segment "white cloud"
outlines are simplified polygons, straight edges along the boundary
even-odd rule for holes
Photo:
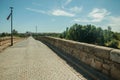
[[[89,13],[88,13],[87,17],[83,18],[78,18],[73,20],[73,21],[78,22],[99,22],[103,21],[106,17],[107,16],[111,13],[109,12],[105,9],[101,9],[95,8]]]
[[[70,13],[64,10],[57,9],[55,10],[45,11],[31,8],[27,8],[25,9],[31,11],[35,12],[49,15],[60,16],[73,17],[76,15],[71,13]]]
[[[114,17],[115,16],[111,16],[108,18],[109,24],[108,22],[107,26],[111,26],[114,31],[116,31],[120,32],[120,16]]]
[[[72,0],[65,0],[65,2],[61,5],[61,9],[62,7],[64,10],[65,6],[67,6],[70,2],[71,4]]]
[[[35,9],[31,8],[26,8],[27,10],[35,12],[40,13],[46,14],[46,12],[42,10]]]
[[[111,21],[110,20],[111,23],[120,24],[120,16],[114,17],[115,16],[111,16],[109,17]]]
[[[109,12],[105,9],[101,9],[95,8],[88,14],[88,18],[89,16],[92,20],[92,22],[101,22],[106,16],[110,14],[110,12]]]
[[[52,15],[57,16],[62,16],[73,17],[76,15],[63,10],[57,9],[58,10],[53,10],[51,13]]]
[[[73,7],[69,10],[76,13],[77,13],[82,11],[83,7],[79,7],[75,6],[76,7]]]

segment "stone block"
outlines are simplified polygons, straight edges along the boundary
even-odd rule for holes
[[[102,69],[102,63],[99,61],[95,60],[95,68],[101,71]]]
[[[109,59],[110,57],[110,51],[113,49],[109,48],[100,46],[96,46],[94,49],[94,52],[95,56],[96,56],[102,59]]]
[[[106,64],[104,64],[102,65],[105,70],[110,70],[110,65]]]
[[[120,50],[116,49],[115,49],[111,51],[110,55],[110,59],[115,62],[120,63]]]
[[[80,59],[82,59],[82,58],[87,56],[87,54],[85,52],[81,51],[79,55]]]
[[[79,59],[80,51],[81,50],[75,49],[73,51],[73,56],[74,56],[78,59]]]
[[[90,66],[93,66],[91,67],[95,68],[95,59],[92,59]]]
[[[107,70],[103,69],[102,72],[107,75],[110,75],[110,72]]]
[[[89,65],[92,63],[93,59],[94,58],[89,58],[91,57],[87,58],[86,57],[86,62],[85,63]]]
[[[113,64],[111,67],[111,76],[117,80],[120,80],[120,69],[119,69]],[[119,65],[119,67],[120,67],[120,66]]]
[[[83,43],[83,51],[84,51],[89,54],[94,54],[94,51],[95,45],[85,43],[84,45]]]
[[[110,60],[104,60],[104,63],[108,64],[112,64],[112,61]]]
[[[75,43],[75,48],[79,50],[83,50],[83,47],[84,43],[78,42]]]

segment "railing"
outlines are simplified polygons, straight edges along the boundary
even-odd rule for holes
[[[111,77],[117,80],[120,80],[120,50],[118,49],[111,48],[100,46],[84,43],[72,41],[71,40],[67,40],[58,38],[48,37],[42,37],[38,38],[38,39],[55,47],[68,54],[69,54],[74,57],[90,66],[105,74],[106,74]]]

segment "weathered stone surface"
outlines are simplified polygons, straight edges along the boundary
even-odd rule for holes
[[[94,54],[94,51],[95,45],[85,43],[84,45],[83,43],[83,51],[84,51],[89,54],[92,53],[90,54]]]
[[[102,58],[105,59],[109,59],[110,55],[111,48],[104,47],[100,46],[96,46],[94,50],[96,52],[94,52],[96,56],[100,57],[102,60]]]
[[[91,66],[94,68],[95,68],[95,60],[93,58],[92,61],[90,65]]]
[[[83,47],[84,43],[79,42],[81,43],[78,42],[76,43],[75,44],[75,48],[81,50],[83,50]]]
[[[86,58],[86,59],[85,63],[89,65],[92,63],[93,58]]]
[[[102,70],[102,63],[99,61],[95,60],[95,68],[99,70]]]
[[[104,69],[101,71],[105,74],[110,75],[109,71]]]
[[[109,60],[104,60],[104,63],[108,64],[112,64],[113,63]]]
[[[119,80],[120,80],[120,69],[117,68],[114,64],[111,66],[111,76],[116,79]],[[120,68],[120,66],[118,67]]]
[[[87,54],[85,52],[81,51],[79,55],[79,59],[81,60],[83,58],[87,56]]]
[[[120,79],[120,77],[117,75],[120,74],[120,50],[118,50],[111,48],[100,46],[98,46],[90,44],[79,42],[77,42],[69,40],[62,39],[56,38],[55,39],[50,37],[48,38],[46,37],[42,40],[45,40],[47,42],[53,44],[51,45],[56,45],[56,47],[65,52],[75,57],[85,63],[93,67],[94,68],[99,70],[108,75],[111,75],[113,78]],[[111,65],[113,65],[114,63],[114,66],[111,67]],[[110,72],[111,70],[111,74]]]
[[[115,49],[111,51],[110,55],[110,59],[115,62],[120,63],[120,50]]]
[[[110,75],[110,70],[111,66],[107,64],[102,64],[103,70],[102,68],[102,72],[108,75]]]
[[[80,51],[81,50],[75,49],[74,48],[73,53],[72,55],[79,59]]]
[[[109,70],[110,70],[110,65],[106,64],[104,64],[102,65],[104,69]]]

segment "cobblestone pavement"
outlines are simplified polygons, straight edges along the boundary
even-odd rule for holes
[[[85,80],[85,78],[80,74],[79,74],[74,70],[64,61],[58,56],[50,49],[47,46],[40,42],[35,40],[31,37],[28,38],[28,39],[21,42],[17,43],[13,46],[8,48],[0,54],[0,80]]]

